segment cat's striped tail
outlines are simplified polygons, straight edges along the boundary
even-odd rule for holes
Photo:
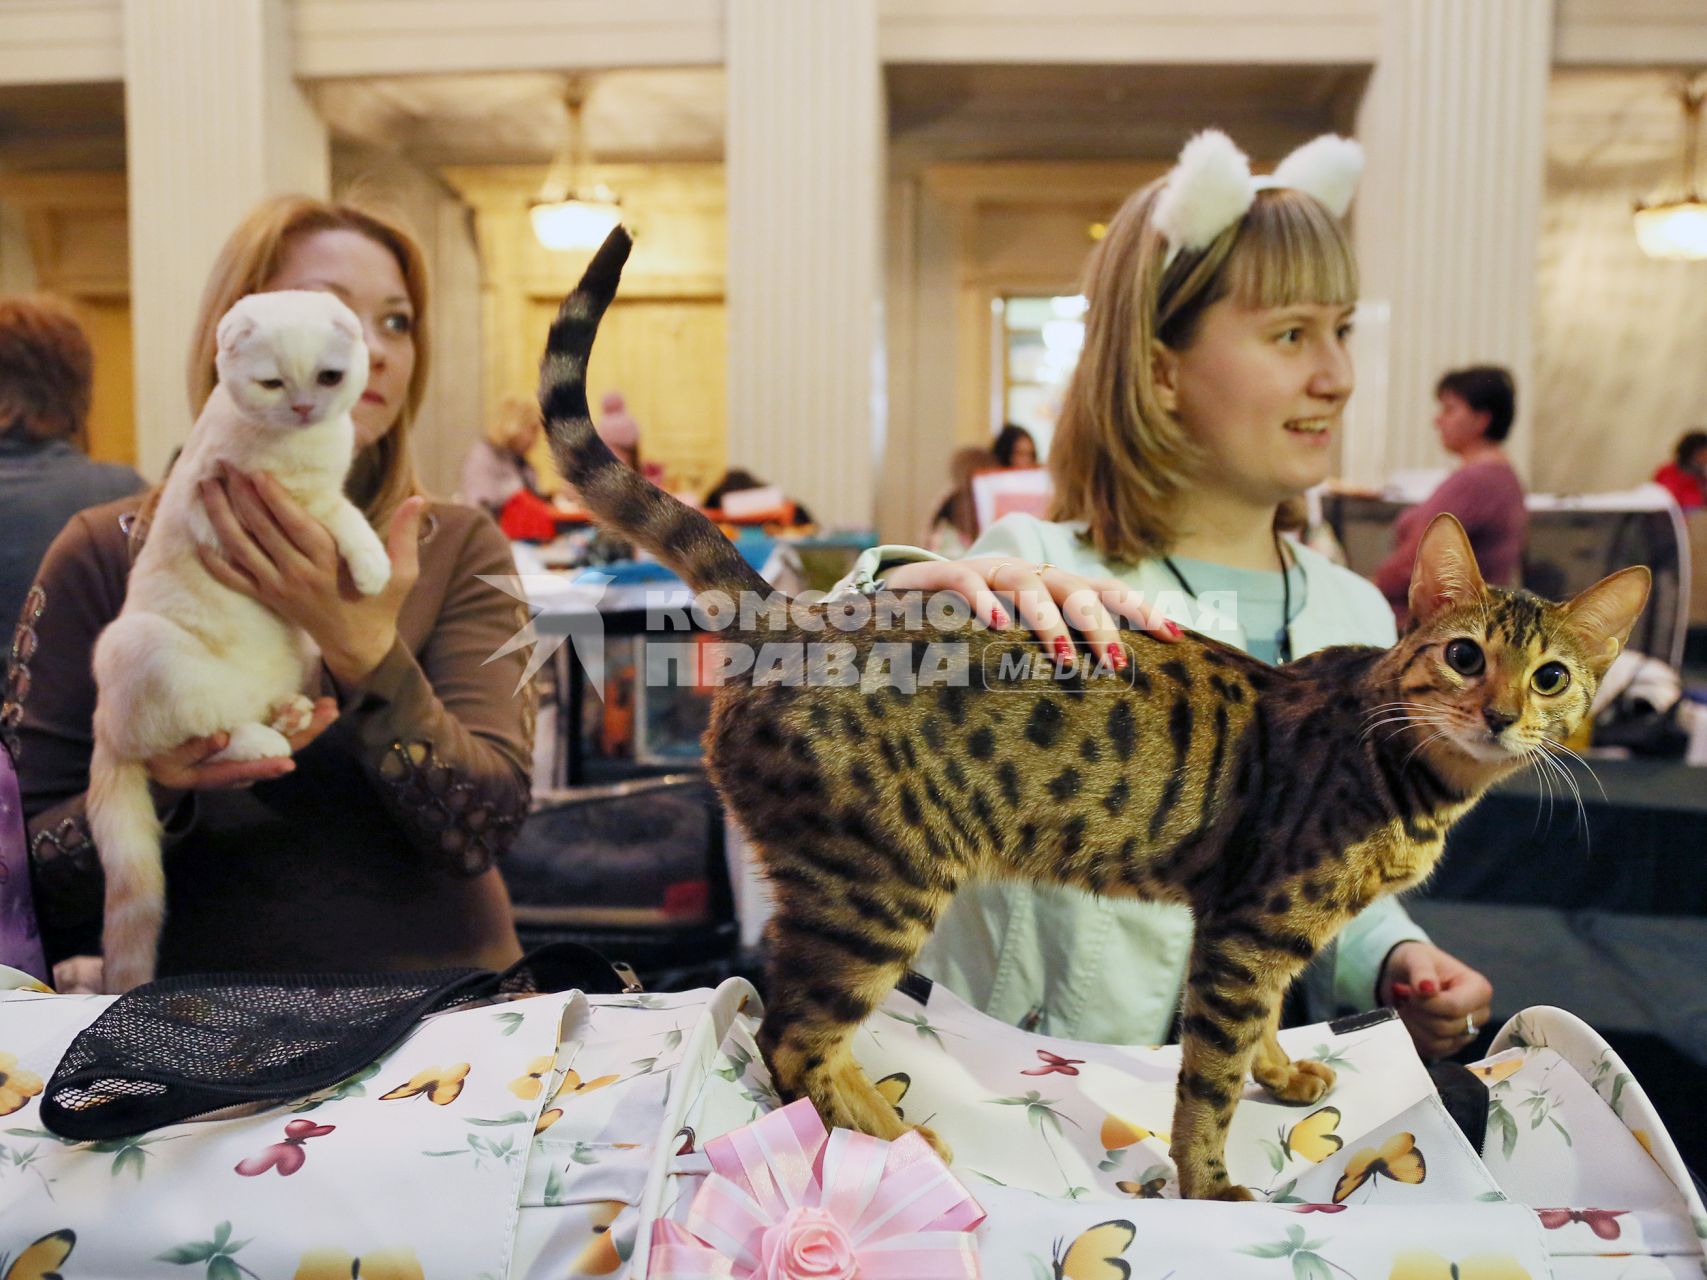
[[[770,595],[771,587],[737,552],[728,538],[700,512],[674,499],[617,459],[595,431],[586,395],[587,363],[600,321],[612,299],[633,241],[621,226],[611,232],[561,306],[551,328],[541,367],[539,397],[546,428],[559,469],[599,524],[651,551],[697,593],[721,591],[736,599],[742,591]]]
[[[146,766],[140,762],[115,758],[97,735],[91,759],[87,807],[92,836],[106,877],[102,941],[104,990],[119,994],[154,978],[165,907],[165,891],[161,844],[162,828],[150,791]]]

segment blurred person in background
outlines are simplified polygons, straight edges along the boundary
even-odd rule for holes
[[[1684,434],[1675,445],[1674,458],[1657,469],[1652,479],[1667,488],[1686,512],[1707,507],[1707,431],[1693,429]]]
[[[1445,373],[1436,386],[1438,408],[1434,423],[1443,447],[1458,458],[1458,468],[1425,500],[1402,513],[1394,524],[1395,548],[1372,577],[1392,605],[1402,628],[1408,616],[1407,594],[1418,544],[1431,519],[1444,511],[1456,516],[1468,533],[1486,583],[1504,587],[1520,586],[1527,517],[1523,487],[1503,448],[1515,416],[1515,388],[1509,371],[1497,366],[1474,366]]]
[[[1006,423],[997,434],[991,447],[998,461],[998,465],[1004,468],[1031,468],[1039,465],[1038,451],[1034,439],[1026,429],[1014,423]]]
[[[83,451],[92,394],[93,358],[90,343],[68,306],[47,296],[0,298],[0,630],[9,637],[46,549],[74,514],[85,508],[144,490],[145,480],[128,466],[90,461]]]

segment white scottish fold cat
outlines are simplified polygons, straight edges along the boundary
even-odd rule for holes
[[[203,568],[195,546],[221,547],[201,501],[200,482],[218,478],[220,464],[270,473],[334,538],[357,589],[368,596],[384,589],[391,573],[387,549],[342,489],[356,440],[350,412],[365,387],[369,362],[359,320],[338,298],[324,292],[280,291],[245,296],[222,318],[217,333],[218,380],[166,485],[130,577],[123,610],[96,641],[93,663],[98,689],[87,808],[92,833],[105,873],[104,953],[106,990],[119,993],[153,978],[164,908],[161,834],[144,761],[193,739],[227,731],[231,739],[219,759],[249,760],[290,755],[287,737],[308,725],[313,705],[303,692],[316,656],[309,638],[260,603],[219,583]]]

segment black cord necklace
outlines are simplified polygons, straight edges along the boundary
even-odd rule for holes
[[[1275,531],[1273,535],[1276,555],[1281,567],[1283,599],[1282,626],[1279,636],[1279,659],[1282,664],[1292,661],[1292,647],[1289,627],[1292,620],[1290,597],[1290,581],[1288,561],[1283,550],[1279,533]],[[1197,593],[1170,556],[1163,556],[1162,561],[1185,592],[1195,600]]]

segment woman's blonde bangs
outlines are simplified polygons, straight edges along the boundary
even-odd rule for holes
[[[1278,187],[1260,192],[1243,220],[1223,270],[1223,294],[1250,308],[1267,308],[1307,304],[1346,306],[1355,304],[1359,294],[1358,270],[1350,240],[1343,225],[1313,196]]]

